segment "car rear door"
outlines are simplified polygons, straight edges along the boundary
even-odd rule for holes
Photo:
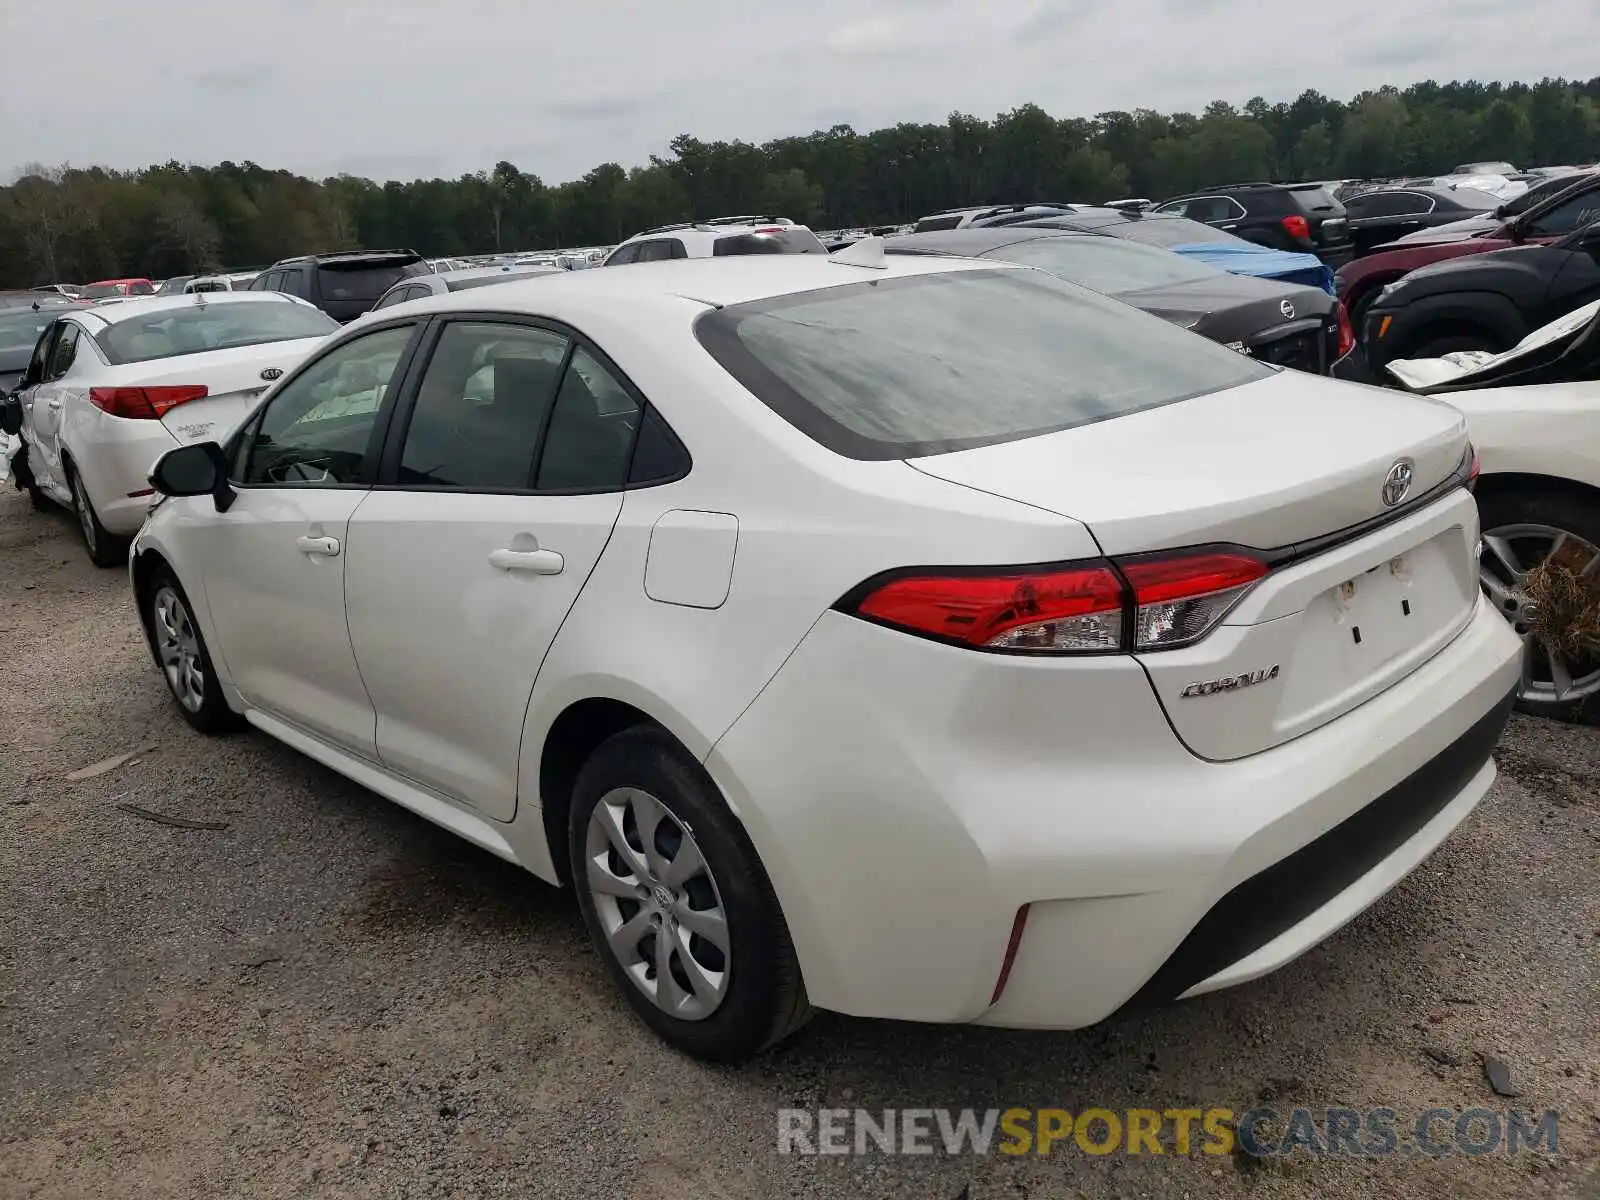
[[[39,382],[32,390],[31,404],[25,407],[31,410],[34,444],[38,453],[37,459],[30,453],[30,466],[38,479],[44,479],[64,491],[68,486],[62,456],[62,428],[66,418],[66,394],[68,387],[63,380],[79,353],[79,342],[88,335],[74,321],[58,320],[53,331]]]
[[[346,604],[354,652],[377,712],[377,746],[384,765],[486,815],[506,821],[515,812],[518,758],[526,710],[543,658],[608,542],[620,509],[641,403],[599,353],[562,328],[491,317],[437,320],[426,364],[400,403],[378,485],[350,522]]]

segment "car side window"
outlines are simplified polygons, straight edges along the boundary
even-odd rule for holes
[[[638,260],[642,243],[634,243],[620,247],[606,260],[605,265],[610,266],[630,264]]]
[[[550,415],[570,343],[565,336],[545,329],[506,323],[459,321],[445,325],[423,375],[402,447],[398,483],[486,491],[527,490],[532,488],[538,445]]]
[[[66,323],[58,320],[46,326],[36,341],[21,383],[32,386],[44,380],[51,351],[58,332]]]
[[[1233,219],[1236,215],[1234,203],[1226,197],[1211,196],[1195,198],[1189,201],[1185,215],[1192,219],[1208,223]]]
[[[1152,211],[1158,214],[1176,216],[1187,216],[1187,209],[1190,202],[1186,200],[1180,200],[1161,205]]]
[[[414,289],[407,287],[396,287],[384,295],[374,306],[374,311],[390,307],[399,304],[412,297]]]
[[[361,470],[377,415],[416,326],[408,324],[376,331],[343,343],[312,363],[278,391],[267,404],[244,451],[243,485],[263,487],[323,487],[362,482]]]
[[[673,239],[656,239],[639,244],[639,250],[636,261],[643,262],[663,261],[673,258]]]
[[[1557,236],[1570,233],[1591,223],[1600,218],[1600,189],[1569,199],[1530,223],[1527,232],[1534,236]]]
[[[59,332],[50,351],[49,359],[42,382],[51,382],[61,379],[71,368],[76,358],[81,330],[76,324],[63,320],[59,325]]]
[[[614,490],[625,486],[641,413],[640,405],[599,361],[581,347],[574,350],[563,378],[540,457],[536,486],[537,490]]]

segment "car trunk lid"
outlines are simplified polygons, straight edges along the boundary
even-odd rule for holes
[[[179,442],[222,441],[233,431],[272,382],[298,364],[324,339],[312,338],[281,341],[198,353],[140,364],[137,377],[123,386],[148,387],[206,385],[207,396],[170,407],[160,416],[164,426]]]
[[[1331,720],[1410,674],[1464,628],[1476,602],[1476,509],[1466,490],[1449,487],[1468,451],[1463,417],[1443,404],[1287,372],[1234,389],[1037,438],[912,460],[911,466],[937,477],[1082,521],[1113,560],[1147,552],[1226,544],[1264,551],[1273,571],[1253,586],[1210,634],[1192,646],[1139,655],[1177,735],[1198,756],[1222,761],[1260,752]],[[1385,482],[1402,462],[1410,470],[1410,487],[1399,505],[1386,503]],[[1436,490],[1435,502],[1411,507]]]

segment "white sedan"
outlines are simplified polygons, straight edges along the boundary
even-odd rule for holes
[[[90,555],[98,566],[121,564],[129,537],[140,527],[153,495],[147,474],[157,458],[174,445],[225,437],[263,391],[340,326],[309,303],[278,293],[226,292],[153,298],[131,298],[115,306],[65,309],[39,337],[17,392],[25,453],[16,472],[39,506],[48,499],[75,509]]]
[[[1287,962],[1343,925],[1413,869],[1471,812],[1494,778],[1491,754],[1517,686],[1519,642],[1479,593],[1470,451],[1463,419],[1447,406],[1275,369],[1041,272],[981,261],[885,256],[874,238],[835,256],[779,255],[647,264],[420,299],[341,332],[272,392],[231,439],[169,451],[151,477],[163,497],[134,542],[130,578],[153,655],[187,721],[208,732],[246,722],[546,881],[571,884],[600,955],[641,1019],[683,1051],[719,1060],[748,1056],[798,1026],[813,1005],[864,1016],[1056,1029],[1250,980]]]

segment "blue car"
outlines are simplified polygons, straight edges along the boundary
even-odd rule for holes
[[[1284,251],[1254,244],[1225,231],[1182,217],[1111,208],[1074,205],[1045,206],[1031,205],[1003,209],[969,220],[968,226],[1018,225],[1079,231],[1122,238],[1160,247],[1204,262],[1227,272],[1320,288],[1331,295],[1337,295],[1333,272],[1316,255]]]

